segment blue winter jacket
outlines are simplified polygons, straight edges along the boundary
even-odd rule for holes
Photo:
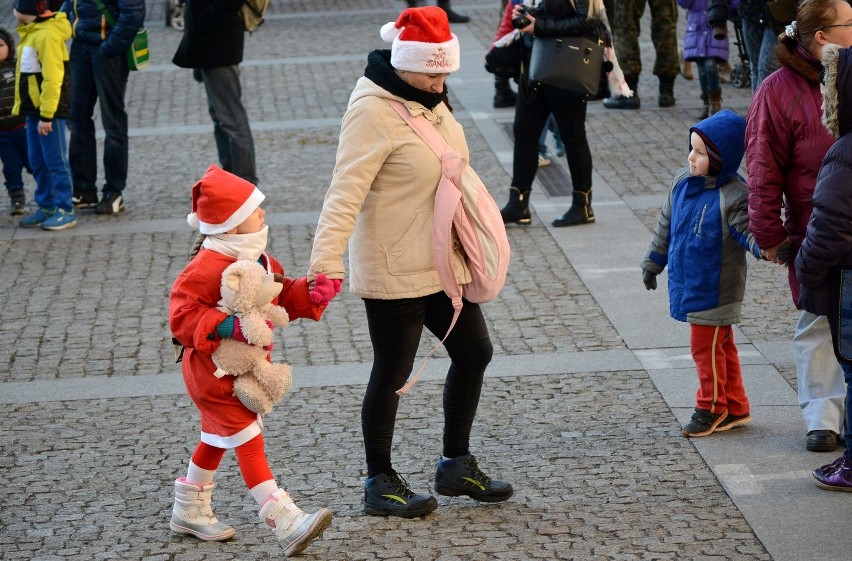
[[[126,52],[138,30],[143,27],[146,13],[145,0],[101,0],[105,7],[113,15],[114,26],[110,26],[94,0],[64,0],[61,10],[66,13],[71,24],[74,41],[79,40],[89,44],[100,45],[102,54],[106,58],[122,55]]]
[[[747,188],[736,172],[744,155],[745,119],[731,111],[725,110],[697,124],[690,131],[700,131],[719,152],[723,161],[718,176],[690,176],[688,168],[679,169],[673,180],[671,189],[641,266],[643,270],[658,274],[667,266],[671,316],[675,319],[701,325],[730,325],[739,321],[745,286],[747,268],[745,250],[760,258],[760,250],[748,229]]]

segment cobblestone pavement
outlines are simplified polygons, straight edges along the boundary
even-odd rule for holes
[[[197,434],[197,415],[188,398],[147,383],[145,376],[180,372],[172,362],[165,311],[171,283],[185,263],[194,236],[185,223],[190,187],[217,156],[203,90],[186,71],[169,64],[181,33],[165,27],[164,1],[147,3],[153,67],[131,77],[127,95],[131,132],[131,162],[126,212],[117,218],[80,212],[80,227],[61,233],[22,231],[11,216],[0,215],[0,393],[6,410],[0,425],[0,559],[38,561],[112,559],[159,561],[262,559],[281,554],[268,530],[259,524],[231,453],[222,464],[214,503],[219,517],[237,527],[237,539],[227,543],[205,543],[171,534],[167,526],[174,478],[183,474]],[[645,370],[602,370],[520,377],[510,369],[488,375],[473,436],[474,450],[487,472],[513,481],[517,495],[502,505],[480,505],[468,500],[440,498],[437,513],[417,520],[371,518],[361,514],[363,467],[359,417],[364,385],[348,382],[296,389],[267,419],[265,437],[273,471],[304,508],[330,507],[336,515],[332,526],[302,557],[333,560],[647,559],[758,560],[773,558],[693,444],[679,435],[679,423]],[[294,277],[305,272],[315,222],[333,168],[339,121],[368,51],[383,46],[377,28],[394,17],[403,4],[397,0],[273,0],[267,22],[248,39],[242,79],[258,153],[260,181],[272,230],[271,249]],[[518,366],[533,355],[630,350],[546,227],[510,228],[513,257],[509,280],[499,299],[483,307],[497,355]],[[640,83],[645,110],[611,113],[591,104],[588,125],[596,171],[651,229],[673,170],[685,159],[685,133],[698,111],[698,82],[676,81],[677,107],[657,111],[654,79],[646,70]],[[345,292],[318,323],[294,323],[278,336],[276,349],[296,368],[342,366],[369,372],[371,353],[362,303]],[[403,401],[396,436],[395,463],[416,490],[427,490],[441,440],[440,382],[424,380]],[[751,265],[742,330],[753,344],[789,340],[795,321],[784,272],[766,263]],[[470,113],[452,91],[451,102],[466,130],[473,165],[501,203],[511,179]],[[497,1],[453,2],[474,20],[466,27],[485,46],[491,41],[500,14]],[[40,399],[19,403],[13,392],[45,382],[57,384]],[[135,397],[97,397],[120,380],[132,382],[139,378]],[[725,104],[744,113],[750,93],[725,85]],[[768,360],[795,389],[795,374],[787,356]],[[90,381],[94,397],[63,396],[64,389]],[[642,42],[646,69],[652,66],[646,15]],[[511,111],[494,114],[495,121],[511,121]],[[11,17],[2,15],[0,24],[11,29]],[[424,337],[422,354],[436,342]]]

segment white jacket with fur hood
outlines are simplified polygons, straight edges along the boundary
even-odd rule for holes
[[[396,299],[426,296],[441,291],[442,286],[434,265],[431,246],[435,195],[441,175],[441,165],[435,154],[385,100],[390,99],[401,101],[415,117],[422,114],[433,124],[448,144],[467,160],[469,155],[463,129],[443,102],[431,110],[418,103],[395,96],[366,77],[357,81],[342,121],[336,163],[332,179],[317,226],[310,262],[309,279],[322,272],[334,280],[346,277],[343,255],[348,243],[350,271],[348,277],[352,291],[360,297],[374,299]],[[470,274],[464,263],[460,245],[456,244],[453,267],[461,284],[470,282]]]

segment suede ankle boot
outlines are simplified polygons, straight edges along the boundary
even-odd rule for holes
[[[709,115],[711,116],[717,113],[721,110],[721,105],[722,101],[721,97],[722,93],[721,90],[718,90],[709,92]]]
[[[591,207],[592,191],[578,191],[576,190],[571,192],[573,199],[572,204],[568,211],[562,216],[554,220],[551,224],[555,227],[562,227],[586,224],[591,223],[595,221],[594,213]]]
[[[529,196],[532,189],[522,190],[516,187],[510,187],[509,201],[500,211],[504,224],[515,223],[526,225],[531,224],[531,215],[529,209]]]

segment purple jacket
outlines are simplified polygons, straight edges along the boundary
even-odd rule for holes
[[[677,4],[688,11],[687,16],[687,24],[683,44],[683,56],[685,60],[714,57],[727,62],[729,55],[729,42],[727,37],[720,40],[714,39],[708,19],[707,11],[709,0],[677,0]],[[731,7],[735,8],[738,2],[734,0]]]

